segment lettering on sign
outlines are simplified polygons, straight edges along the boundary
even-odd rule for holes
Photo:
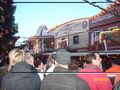
[[[98,22],[109,19],[115,16],[113,15],[112,15],[108,13],[108,14],[101,16],[93,21],[91,22],[94,23]]]
[[[58,29],[56,29],[54,34],[55,36],[55,38],[66,36],[77,33],[84,31],[90,30],[89,29],[89,21],[90,20],[87,19],[77,22],[72,23],[64,26]]]

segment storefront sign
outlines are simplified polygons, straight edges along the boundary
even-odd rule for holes
[[[97,18],[93,21],[91,22],[94,23],[98,22],[109,19],[115,16],[109,13],[107,14],[106,14]]]
[[[77,33],[87,31],[85,30],[89,30],[89,20],[87,19],[83,20],[82,20],[78,22],[68,23],[69,24],[65,25],[64,26],[59,28],[55,30],[54,34],[55,38],[66,36]]]
[[[99,21],[107,20],[111,18],[116,17],[115,15],[119,15],[119,11],[115,8],[110,10],[109,10],[104,14],[96,17],[95,20],[92,21],[92,23],[101,22]]]

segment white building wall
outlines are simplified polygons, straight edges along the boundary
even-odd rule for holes
[[[88,47],[89,43],[89,33],[87,32],[83,33],[77,33],[79,34],[70,35],[68,40],[70,40],[68,42],[70,43],[68,44],[70,48],[75,49],[80,48],[84,48]],[[78,35],[79,37],[79,44],[73,44],[73,37],[75,36]]]

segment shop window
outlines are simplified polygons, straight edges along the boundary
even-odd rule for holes
[[[79,44],[79,36],[77,35],[73,37],[73,44]]]

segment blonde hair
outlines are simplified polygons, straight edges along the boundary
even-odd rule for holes
[[[24,61],[25,52],[23,50],[16,48],[12,50],[9,52],[9,63],[10,63],[8,68],[8,72],[10,70],[12,66],[13,66],[17,63],[21,61]]]
[[[30,58],[34,58],[33,57],[28,51],[25,56],[25,61],[29,60]]]

